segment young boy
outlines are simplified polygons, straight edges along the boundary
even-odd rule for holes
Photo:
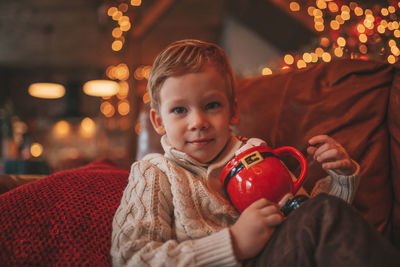
[[[150,118],[155,130],[162,136],[161,142],[166,154],[151,154],[132,165],[129,181],[113,221],[112,246],[111,253],[114,265],[147,266],[236,266],[246,260],[254,257],[262,251],[273,245],[268,243],[275,230],[284,220],[278,206],[265,199],[257,200],[240,215],[231,205],[219,179],[220,172],[225,165],[244,144],[230,130],[230,125],[235,125],[239,118],[234,89],[234,77],[228,60],[221,48],[213,44],[195,40],[183,40],[170,45],[156,58],[149,77],[148,90],[151,96]],[[310,138],[308,152],[331,174],[315,186],[311,196],[324,192],[335,195],[351,202],[358,183],[358,165],[352,161],[344,148],[333,139],[324,135]],[[323,213],[326,208],[320,204],[314,204],[319,213]],[[251,138],[247,145],[257,145],[257,140]],[[292,213],[283,224],[290,225]],[[333,197],[328,202],[336,201]],[[322,200],[317,203],[327,202]]]

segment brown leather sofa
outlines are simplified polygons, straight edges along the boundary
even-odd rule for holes
[[[248,137],[256,137],[264,139],[274,148],[286,145],[294,146],[306,155],[307,139],[318,134],[327,134],[339,141],[348,151],[352,158],[361,165],[361,175],[360,184],[353,205],[365,218],[396,245],[400,247],[400,78],[397,66],[375,61],[349,60],[336,60],[329,63],[320,63],[301,70],[290,70],[282,73],[239,80],[237,87],[237,96],[239,103],[241,120],[239,124],[234,130],[237,134]],[[148,120],[148,106],[141,111],[142,132],[139,137],[137,159],[142,158],[147,152],[161,152],[159,138],[152,128]],[[308,157],[309,170],[304,186],[309,192],[318,178],[324,177],[325,173],[318,164]],[[290,159],[286,159],[287,166],[296,173],[297,166]]]

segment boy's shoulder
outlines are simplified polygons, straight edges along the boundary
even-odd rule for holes
[[[140,160],[137,161],[133,163],[131,167],[131,171],[136,168],[142,169],[153,168],[158,169],[162,171],[166,169],[169,162],[169,159],[164,156],[163,154],[157,153],[150,153],[145,156]]]

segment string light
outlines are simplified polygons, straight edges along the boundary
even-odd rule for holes
[[[265,75],[263,76],[267,75],[271,75],[272,74],[272,70],[270,68],[266,67],[262,69],[262,75]]]
[[[369,58],[385,60],[391,64],[397,63],[400,56],[400,1],[394,0],[388,0],[388,5],[378,4],[373,4],[373,8],[367,8],[363,6],[366,3],[351,1],[304,0],[306,1],[291,1],[288,3],[291,11],[296,12],[300,10],[305,10],[309,16],[313,18],[314,28],[320,35],[318,47],[305,47],[305,51],[292,52],[284,55],[283,60],[279,69],[281,70],[289,65],[295,65],[299,69],[307,67],[308,64],[316,63],[320,61],[327,62],[331,61],[332,57],[358,59],[369,59]]]

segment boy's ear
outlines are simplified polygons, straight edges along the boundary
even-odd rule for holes
[[[152,109],[150,111],[150,119],[153,126],[153,127],[158,134],[163,135],[166,133],[162,120],[161,116],[160,116],[156,110]]]
[[[235,99],[232,111],[232,116],[230,120],[230,125],[237,125],[239,121],[240,116],[239,113],[239,108],[238,104],[237,99]]]

